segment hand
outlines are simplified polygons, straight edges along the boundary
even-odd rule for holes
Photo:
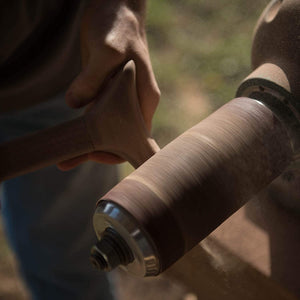
[[[136,67],[136,76],[137,91],[140,103],[140,107],[148,130],[151,131],[151,121],[159,100],[160,92],[155,79],[151,65],[144,26],[145,14],[145,0],[91,0],[86,10],[82,19],[81,30],[81,42],[82,70],[69,88],[66,94],[66,100],[69,106],[73,108],[79,108],[91,103],[97,94],[99,94],[111,77],[129,60],[134,60]],[[94,152],[61,163],[57,166],[63,170],[68,170],[87,160],[92,160],[104,163],[118,163],[124,161],[120,158],[111,154],[100,152]]]

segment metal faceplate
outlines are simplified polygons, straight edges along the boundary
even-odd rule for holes
[[[118,205],[113,202],[103,200],[98,203],[93,219],[94,229],[99,240],[100,240],[106,228],[111,227],[124,239],[134,256],[134,260],[126,266],[120,265],[121,268],[133,274],[141,277],[148,276],[154,276],[160,273],[160,264],[157,251],[150,238],[139,226],[135,219],[126,211]]]

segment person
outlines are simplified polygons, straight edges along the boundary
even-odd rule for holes
[[[104,89],[107,82],[128,60],[134,60],[137,72],[136,81],[141,110],[147,127],[151,130],[151,121],[159,100],[160,94],[151,65],[145,31],[146,0],[101,0],[79,1],[45,0],[41,1],[21,0],[12,0],[1,3],[0,17],[2,24],[0,31],[0,143],[31,132],[49,127],[75,117]],[[88,260],[90,248],[95,238],[91,222],[96,200],[118,182],[117,167],[101,163],[114,164],[120,162],[121,158],[106,153],[94,152],[43,169],[2,183],[3,194],[1,200],[4,227],[11,246],[18,260],[20,272],[29,288],[33,299],[114,299],[113,290],[106,275],[93,269]]]

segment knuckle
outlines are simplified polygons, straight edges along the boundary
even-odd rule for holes
[[[118,41],[113,35],[115,34],[111,33],[107,36],[107,37],[104,42],[104,51],[110,56],[111,56],[116,59],[121,59],[125,56],[126,50],[124,46],[122,41]]]
[[[157,103],[157,105],[160,99],[161,95],[161,94],[160,90],[157,85],[156,85],[153,90],[153,94],[152,99],[153,97],[153,102]]]
[[[140,27],[139,22],[133,12],[125,8],[124,8],[115,24],[112,28],[107,34],[104,40],[104,47],[106,51],[117,58],[123,59],[133,46],[140,37],[139,30],[140,32]]]
[[[139,21],[133,11],[127,8],[124,8],[122,13],[125,20],[126,20],[127,28],[132,31],[136,31],[137,32],[140,26]]]

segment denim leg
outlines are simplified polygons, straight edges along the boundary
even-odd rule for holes
[[[113,298],[109,281],[106,274],[93,270],[89,262],[89,251],[95,240],[92,224],[92,217],[97,199],[118,182],[118,175],[115,167],[88,162],[68,172],[62,172],[53,166],[3,182],[2,212],[6,233],[19,262],[21,272],[32,293],[34,299],[102,299],[109,300]],[[0,117],[0,140],[6,140],[36,130],[51,126],[76,116],[74,111],[66,107],[62,95],[56,99],[24,111],[5,115]]]

